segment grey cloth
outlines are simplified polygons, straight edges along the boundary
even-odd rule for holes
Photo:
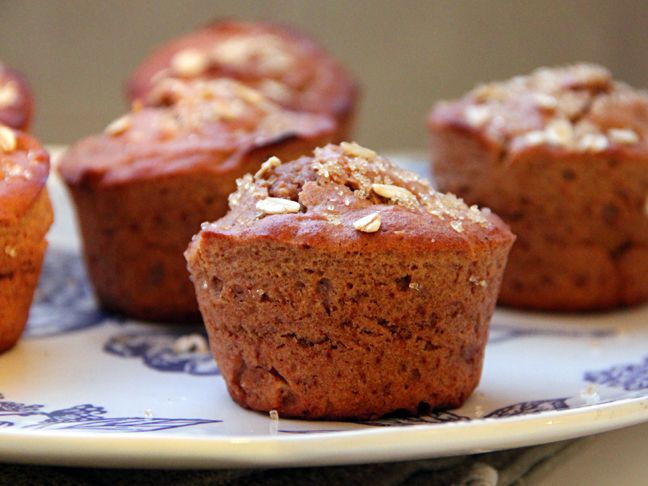
[[[140,485],[173,486],[197,485],[202,486],[240,486],[259,485],[280,486],[296,484],[303,485],[328,485],[415,486],[455,485],[460,486],[504,486],[515,485],[529,472],[567,449],[577,447],[580,441],[567,441],[539,446],[508,450],[485,454],[405,462],[349,466],[252,470],[132,470],[77,468],[0,464],[0,485],[41,485],[64,486],[109,485],[113,486]]]

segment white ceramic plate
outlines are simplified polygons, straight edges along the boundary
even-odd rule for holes
[[[481,386],[462,408],[417,418],[380,420],[367,423],[313,422],[278,419],[244,410],[231,401],[216,367],[208,353],[174,353],[174,342],[179,336],[202,331],[198,328],[145,324],[108,315],[96,309],[82,266],[72,214],[59,181],[49,181],[58,219],[50,236],[50,248],[26,336],[16,348],[0,357],[0,461],[98,466],[143,467],[196,467],[200,468],[321,465],[391,461],[480,452],[542,443],[600,432],[648,420],[648,307],[599,315],[562,316],[498,310],[494,318]]]

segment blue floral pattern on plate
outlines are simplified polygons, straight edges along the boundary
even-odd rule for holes
[[[109,319],[118,319],[98,309],[96,304],[80,257],[69,250],[51,248],[47,253],[34,299],[25,336],[34,337],[46,337],[89,328],[99,325]]]
[[[498,418],[538,413],[547,411],[561,410],[571,408],[567,402],[569,398],[556,398],[522,402],[498,408],[480,417],[471,417],[460,414],[454,411],[437,411],[429,414],[416,417],[408,417],[388,418],[370,421],[365,421],[359,422],[367,425],[380,426],[414,425],[427,424],[439,424],[453,422],[470,421],[483,418]]]
[[[186,328],[155,332],[135,332],[119,334],[110,338],[104,345],[104,351],[117,356],[129,358],[140,358],[147,367],[164,372],[179,372],[197,376],[212,376],[220,374],[214,359],[209,351],[203,352],[195,351],[179,352],[174,349],[174,344],[178,338],[189,334],[196,329],[184,327]],[[199,331],[204,338],[204,331]]]
[[[599,371],[589,371],[585,373],[584,378],[588,382],[600,385],[604,385],[610,387],[622,388],[626,391],[639,391],[648,389],[648,355],[641,362],[618,365]]]
[[[0,421],[0,427],[14,427],[29,429],[60,429],[117,432],[150,432],[166,430],[177,428],[223,422],[220,420],[185,418],[128,417],[109,417],[105,408],[89,404],[83,404],[64,409],[54,410],[50,412],[44,410],[44,406],[39,404],[26,404],[8,401],[3,401],[4,397],[0,393],[0,417],[42,417],[40,421],[23,425],[18,421],[14,422],[8,421]]]

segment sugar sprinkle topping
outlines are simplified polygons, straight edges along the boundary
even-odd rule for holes
[[[204,53],[198,49],[188,48],[178,52],[171,58],[171,69],[177,74],[183,77],[195,77],[201,75],[209,67],[209,57]]]
[[[381,223],[381,217],[379,212],[373,212],[353,222],[353,225],[356,230],[367,233],[372,233],[376,232],[380,229]]]
[[[360,157],[366,160],[372,160],[377,156],[376,152],[360,145],[355,142],[341,142],[340,145],[345,154],[350,155],[356,157]]]
[[[0,125],[0,150],[6,153],[13,152],[17,147],[17,139],[15,134],[13,130],[6,126]]]
[[[262,215],[270,215],[283,214],[296,213],[300,212],[301,206],[298,202],[287,199],[271,197],[267,197],[267,198],[257,201],[256,208]]]
[[[490,120],[491,116],[490,111],[487,106],[478,105],[476,106],[470,106],[466,108],[465,113],[466,118],[469,124],[475,127],[480,127],[486,124]]]
[[[130,116],[128,114],[116,119],[112,122],[106,127],[104,131],[109,135],[113,136],[117,136],[125,132],[130,129],[132,125],[132,121]]]
[[[272,156],[264,162],[254,176],[256,180],[263,178],[267,174],[271,172],[276,168],[280,166],[282,162],[278,157]]]
[[[643,128],[638,131],[628,127],[608,128],[600,116],[620,110],[631,111],[632,105],[648,107],[648,97],[645,92],[636,91],[623,83],[614,81],[611,74],[607,69],[591,64],[578,64],[553,68],[540,68],[525,76],[517,76],[508,80],[478,86],[469,93],[460,104],[461,116],[469,125],[485,130],[486,135],[519,148],[546,145],[582,152],[599,153],[608,150],[611,144],[628,145],[640,143],[644,139]],[[527,115],[528,126],[520,122],[520,115]],[[536,112],[529,111],[534,107]]]
[[[357,209],[380,205],[391,205],[400,206],[414,212],[425,213],[444,222],[457,233],[467,231],[467,224],[477,224],[486,228],[491,227],[486,207],[481,210],[475,205],[469,207],[459,198],[452,194],[445,194],[435,191],[425,180],[410,172],[393,165],[390,161],[357,144],[349,143],[340,146],[330,145],[315,149],[313,157],[295,173],[297,181],[290,181],[289,173],[271,174],[282,162],[273,156],[265,162],[254,177],[250,173],[237,180],[237,191],[229,196],[229,208],[255,208],[250,214],[246,210],[230,218],[229,224],[233,223],[250,225],[256,219],[275,214],[308,213],[311,205],[315,205],[329,223],[337,225],[345,224],[339,208]],[[372,233],[382,230],[382,213],[375,210],[349,222],[358,232]],[[321,188],[330,187],[332,191],[328,200],[318,202],[312,198],[316,193],[301,193],[306,184],[312,183]]]
[[[639,137],[636,132],[630,129],[619,129],[613,128],[608,131],[608,137],[612,142],[620,144],[634,144],[639,142]]]
[[[14,105],[18,101],[19,97],[19,92],[15,82],[10,81],[0,86],[0,108],[8,107]]]
[[[371,185],[372,191],[382,197],[384,197],[398,203],[402,203],[406,205],[417,199],[408,189],[394,185],[388,184],[379,184],[375,183]]]

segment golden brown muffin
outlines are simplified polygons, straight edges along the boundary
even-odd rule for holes
[[[440,190],[454,192],[470,203],[487,205],[507,222],[518,237],[503,280],[500,302],[514,307],[569,311],[605,309],[648,301],[648,150],[648,96],[612,79],[609,72],[601,67],[584,64],[553,69],[542,68],[527,76],[514,78],[510,81],[479,86],[458,101],[438,104],[430,115],[433,169]]]
[[[134,72],[128,82],[127,91],[130,100],[152,101],[148,97],[158,80],[166,78],[191,79],[232,78],[258,90],[277,103],[291,110],[325,114],[334,117],[338,123],[337,140],[343,140],[349,138],[357,97],[357,89],[355,83],[340,63],[334,59],[313,39],[290,28],[262,22],[249,22],[228,20],[216,22],[168,42],[153,52]]]
[[[64,156],[60,169],[75,201],[83,238],[87,265],[98,299],[103,307],[145,320],[183,321],[200,319],[192,285],[189,281],[183,254],[192,235],[198,231],[201,222],[220,218],[227,211],[227,197],[235,188],[236,179],[246,173],[257,169],[269,156],[296,157],[331,139],[335,126],[334,120],[322,115],[298,114],[284,110],[256,91],[231,80],[185,83],[177,81],[167,82],[168,96],[178,100],[171,106],[138,109],[112,123],[103,134],[90,137],[74,145]]]
[[[0,124],[0,352],[10,349],[18,340],[26,324],[47,244],[45,236],[53,220],[53,213],[45,186],[49,171],[49,156],[35,139]]]
[[[283,164],[271,158],[255,176],[247,175],[238,181],[238,191],[230,196],[230,212],[221,220],[203,226],[186,253],[211,348],[233,399],[244,407],[261,411],[277,410],[281,416],[315,419],[372,418],[399,410],[415,413],[433,408],[459,406],[479,383],[488,329],[508,253],[514,238],[504,223],[488,211],[466,206],[459,198],[435,192],[424,181],[359,145],[345,143],[316,149],[314,155]]]
[[[33,109],[33,97],[29,86],[24,76],[0,62],[0,123],[18,130],[27,131],[30,125]]]

